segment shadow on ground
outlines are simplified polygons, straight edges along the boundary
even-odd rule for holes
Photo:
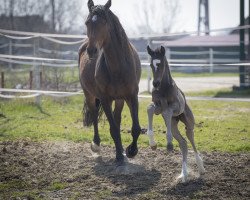
[[[150,170],[146,169],[144,166],[128,162],[123,166],[122,166],[117,167],[116,163],[115,165],[114,159],[112,159],[105,161],[100,157],[97,162],[97,164],[94,168],[94,171],[95,175],[99,176],[104,177],[110,180],[116,187],[115,191],[113,191],[113,195],[118,197],[122,197],[126,196],[126,197],[137,194],[141,194],[141,193],[149,191],[153,186],[158,184],[158,183],[161,178],[161,173],[158,171],[154,169]]]

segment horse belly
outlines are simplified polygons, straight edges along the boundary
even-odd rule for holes
[[[80,74],[80,78],[81,84],[84,90],[87,90],[89,93],[94,94],[95,94],[95,92],[96,84],[94,80],[95,66],[96,60],[90,60],[87,55],[86,53],[82,56],[80,64],[80,70],[79,68]]]

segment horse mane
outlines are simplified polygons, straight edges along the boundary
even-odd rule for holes
[[[117,16],[110,10],[109,9],[106,13],[106,17],[108,25],[109,25],[110,31],[110,35],[112,39],[112,42],[116,49],[120,49],[123,51],[120,51],[117,53],[122,52],[126,54],[129,52],[129,40]],[[125,56],[124,56],[125,58],[127,57]]]

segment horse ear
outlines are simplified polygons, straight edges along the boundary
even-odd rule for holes
[[[109,1],[104,5],[105,10],[108,10],[111,6],[111,0],[107,0]]]
[[[161,47],[161,50],[160,51],[162,56],[166,55],[165,54],[165,49],[162,45]]]
[[[93,0],[88,0],[88,4],[87,2],[88,6],[89,12],[91,12],[91,10],[94,5]]]
[[[153,53],[149,45],[147,45],[147,50],[148,54],[152,56]]]

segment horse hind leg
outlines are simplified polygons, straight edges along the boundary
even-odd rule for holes
[[[193,115],[191,110],[187,105],[184,113],[182,114],[181,119],[185,125],[186,133],[187,137],[191,144],[193,148],[195,155],[196,163],[198,167],[199,173],[204,175],[205,171],[203,164],[203,161],[199,154],[199,152],[197,150],[194,139],[194,125],[195,123]]]
[[[89,126],[93,124],[94,128],[94,135],[93,140],[91,143],[91,150],[96,153],[100,152],[100,143],[101,141],[99,136],[98,125],[98,118],[100,107],[100,102],[98,99],[86,98],[84,104],[83,112],[84,116],[84,120],[83,122],[84,126]]]
[[[187,143],[185,139],[183,138],[178,129],[178,119],[174,117],[173,119],[172,117],[172,128],[171,126],[173,136],[177,141],[179,144],[182,154],[182,170],[180,176],[177,178],[182,180],[182,182],[186,182],[188,177],[187,157],[188,152]]]

